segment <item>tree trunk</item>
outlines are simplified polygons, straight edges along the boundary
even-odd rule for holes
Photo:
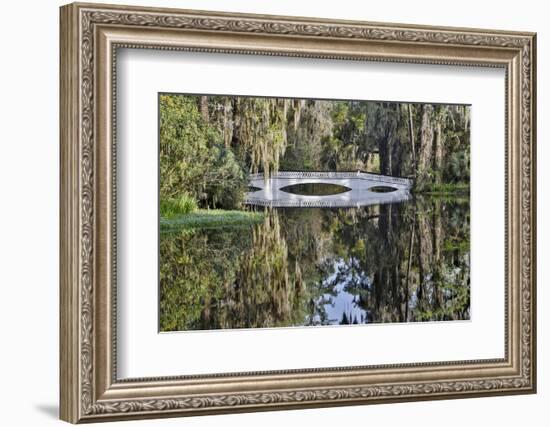
[[[434,202],[433,219],[433,250],[434,268],[433,266],[434,298],[435,306],[440,308],[442,298],[440,285],[441,277],[440,265],[441,253],[444,242],[444,230],[442,225],[441,210],[441,201],[436,199]]]
[[[412,168],[414,173],[416,174],[416,155],[414,131],[413,120],[413,115],[412,108],[411,104],[407,104],[408,114],[409,134],[411,146],[411,150]]]
[[[224,142],[225,147],[228,148],[230,147],[233,136],[234,124],[234,117],[231,98],[227,97],[224,103],[223,126],[224,126],[223,130]]]
[[[421,203],[420,206],[421,213],[419,213],[417,217],[418,231],[419,276],[418,303],[420,304],[422,311],[424,308],[424,304],[429,301],[430,289],[430,281],[433,271],[433,259],[434,253],[431,217],[425,212],[426,206]]]
[[[238,147],[239,149],[239,137],[238,137],[240,125],[240,120],[239,113],[240,115],[239,104],[238,98],[236,97],[232,99],[233,126],[231,143],[231,147],[235,148],[237,152],[239,152]]]
[[[443,153],[442,134],[442,130],[441,119],[438,118],[436,122],[435,137],[434,160],[434,179],[437,184],[441,183],[442,179],[442,165]]]
[[[404,321],[407,322],[409,321],[409,309],[410,289],[409,284],[410,280],[410,276],[412,261],[415,230],[416,222],[416,214],[413,217],[413,222],[410,234],[409,246],[408,251],[408,260],[406,273],[405,286],[405,316]]]
[[[208,102],[208,97],[206,96],[201,96],[200,99],[199,107],[201,115],[205,122],[209,122]]]
[[[391,175],[391,155],[390,148],[391,150],[390,144],[391,145],[389,136],[389,132],[383,137],[378,139],[379,154],[380,168],[380,173],[384,175]]]
[[[434,134],[433,126],[432,122],[433,118],[433,106],[429,104],[424,104],[422,107],[422,116],[420,137],[420,144],[418,160],[417,174],[420,188],[431,183],[431,177],[430,179],[432,160],[432,153]]]

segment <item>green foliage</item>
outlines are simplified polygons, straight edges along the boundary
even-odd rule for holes
[[[453,238],[452,237],[447,240],[445,240],[443,248],[446,251],[458,251],[462,253],[469,251],[470,247],[470,241],[468,240]]]
[[[416,176],[416,192],[435,191],[433,186],[468,183],[470,173],[470,155],[469,106],[452,105],[406,104],[387,102],[353,101],[337,101],[215,96],[210,97],[162,95],[160,99],[160,200],[176,199],[186,193],[202,208],[234,209],[239,207],[246,191],[249,172],[263,172],[267,175],[280,169],[287,170],[364,170],[397,176]]]
[[[197,210],[199,211],[181,212],[179,216],[168,216],[161,218],[160,222],[161,230],[165,231],[198,228],[205,228],[245,226],[263,221],[263,213],[259,212],[254,212],[231,210]]]
[[[455,194],[469,194],[470,188],[469,183],[434,183],[430,184],[426,184],[423,189],[423,192],[426,194],[436,195]]]
[[[324,141],[321,157],[324,164],[325,169],[336,170],[366,170],[369,159],[373,154],[375,148],[372,141],[368,137],[367,119],[369,103],[361,101],[336,101],[331,103],[332,132]]]
[[[220,327],[266,327],[300,325],[303,321],[308,300],[299,263],[292,263],[289,255],[288,244],[283,234],[278,214],[272,211],[265,218],[263,223],[254,228],[252,240],[252,248],[240,258],[240,266],[237,272],[237,283],[241,289],[231,295],[238,303],[228,312],[224,313],[220,320]]]
[[[239,142],[239,146],[235,147],[242,160],[249,164],[249,170],[254,173],[262,171],[267,176],[279,169],[280,158],[284,155],[287,143],[287,116],[289,100],[273,98],[238,98],[236,100],[237,119],[236,136]]]
[[[378,171],[383,174],[396,176],[413,175],[415,169],[415,165],[413,161],[413,154],[409,131],[409,123],[408,108],[407,104],[382,102],[368,102],[365,107],[366,111],[366,149],[370,152],[377,152],[379,156],[378,160],[379,164]]]
[[[195,199],[200,207],[212,207],[233,208],[238,207],[242,199],[248,181],[246,173],[231,151],[224,147],[221,132],[205,120],[198,110],[196,97],[190,97],[175,95],[160,95],[160,199],[164,201],[181,197],[185,194]]]
[[[374,173],[380,173],[380,157],[378,153],[373,153],[368,156],[367,164],[366,162],[365,169],[366,171]]]
[[[441,283],[438,288],[438,292],[445,293],[447,301],[443,305],[424,310],[417,310],[415,314],[418,321],[436,321],[451,320],[456,318],[457,314],[468,313],[470,305],[470,286],[463,286],[450,283]]]
[[[300,268],[298,264],[290,262],[287,244],[282,234],[277,215],[260,215],[263,219],[253,227],[228,227],[212,229],[201,227],[188,228],[176,233],[161,234],[161,298],[160,327],[162,331],[248,327],[287,326],[301,323],[304,317],[308,299],[303,293]]]
[[[333,102],[327,101],[306,101],[304,100],[299,102],[295,101],[292,109],[289,113],[293,119],[287,126],[288,143],[284,155],[280,161],[280,169],[285,170],[323,170],[328,168],[322,159],[327,142],[331,137],[334,127],[331,115],[333,107]]]
[[[177,198],[160,200],[160,213],[161,217],[166,218],[172,218],[177,215],[182,215],[187,214],[196,210],[198,206],[196,201],[186,193],[184,193]]]
[[[470,107],[462,105],[437,105],[432,107],[422,106],[421,113],[421,125],[418,137],[420,143],[418,147],[418,162],[416,170],[417,184],[416,191],[430,191],[430,187],[434,184],[453,184],[469,182],[470,176]]]
[[[185,229],[177,233],[163,233],[160,237],[160,330],[165,332],[170,331],[208,328],[209,309],[213,301],[223,298],[227,287],[235,281],[235,272],[238,256],[250,246],[251,227],[245,229],[237,228],[226,228],[222,234],[216,229],[211,230]]]
[[[470,152],[468,148],[451,147],[450,151],[448,154],[448,160],[443,171],[443,176],[446,181],[453,183],[470,180]]]

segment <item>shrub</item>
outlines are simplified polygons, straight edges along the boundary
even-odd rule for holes
[[[172,218],[177,215],[182,215],[190,213],[197,209],[197,203],[192,197],[185,193],[183,195],[177,198],[169,199],[160,201],[160,213],[161,217],[168,218]]]

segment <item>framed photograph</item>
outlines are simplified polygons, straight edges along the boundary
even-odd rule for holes
[[[535,127],[536,38],[534,33],[435,27],[74,3],[61,8],[61,51],[60,118],[61,149],[60,418],[73,423],[85,422],[529,393],[536,392],[536,236]]]

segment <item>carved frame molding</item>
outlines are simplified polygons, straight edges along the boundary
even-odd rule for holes
[[[74,422],[200,414],[461,397],[536,392],[535,280],[536,191],[535,174],[535,34],[510,32],[253,15],[87,4],[73,4],[61,7],[61,59],[60,112],[61,158],[61,296],[61,361],[61,419]],[[372,367],[356,367],[167,378],[148,378],[120,382],[116,377],[116,187],[114,180],[116,165],[115,139],[116,131],[116,50],[122,47],[291,56],[339,59],[502,67],[507,72],[506,163],[506,338],[504,359]]]

